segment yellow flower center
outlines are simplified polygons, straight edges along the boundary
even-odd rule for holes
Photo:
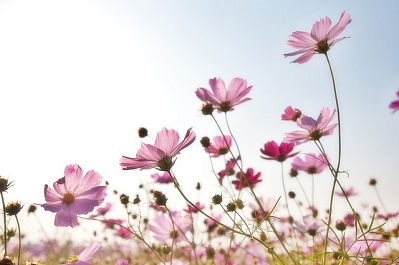
[[[78,257],[75,255],[72,257],[68,258],[67,263],[74,263],[78,261]]]

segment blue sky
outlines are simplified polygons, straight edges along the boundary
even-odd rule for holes
[[[399,45],[399,34],[395,31],[399,21],[397,14],[399,5],[395,0],[377,4],[371,1],[290,1],[73,1],[0,1],[0,93],[2,101],[0,105],[0,174],[16,182],[8,197],[27,204],[44,202],[43,187],[61,177],[65,166],[70,163],[79,163],[85,171],[94,169],[122,191],[134,195],[140,180],[146,180],[153,171],[122,171],[117,163],[121,155],[134,156],[141,142],[136,133],[138,127],[145,125],[153,136],[164,127],[176,129],[182,136],[188,128],[193,127],[199,140],[202,136],[215,137],[217,130],[210,118],[202,116],[199,111],[201,103],[193,92],[199,87],[208,87],[209,78],[220,77],[227,83],[234,77],[244,77],[253,88],[250,94],[251,100],[237,107],[229,116],[232,128],[239,142],[246,163],[262,173],[264,183],[257,189],[265,196],[281,197],[281,183],[278,165],[261,159],[259,150],[265,142],[272,140],[282,141],[285,133],[296,130],[295,124],[282,123],[280,116],[286,106],[291,105],[300,109],[307,115],[316,117],[323,106],[334,108],[333,94],[327,66],[323,56],[316,56],[305,65],[290,64],[291,58],[284,58],[283,54],[294,50],[286,45],[289,34],[296,30],[309,31],[315,21],[328,15],[335,24],[344,10],[351,14],[352,22],[341,35],[350,37],[335,46],[329,53],[336,78],[342,114],[343,146],[343,168],[350,173],[349,178],[342,176],[344,186],[354,186],[362,195],[358,201],[376,200],[374,194],[367,184],[371,177],[377,178],[389,210],[398,210],[396,204],[398,149],[399,113],[392,114],[388,107],[399,87],[399,56],[396,50]],[[174,168],[183,185],[192,190],[193,183],[209,178],[209,183],[216,183],[209,171],[209,161],[197,141],[180,155]],[[316,180],[319,199],[323,205],[330,182],[330,175],[324,175]],[[335,158],[337,134],[324,141],[334,161]],[[308,143],[295,149],[304,152],[315,152],[315,147]],[[295,190],[295,181],[287,185]],[[46,213],[49,218],[52,223],[53,214]]]

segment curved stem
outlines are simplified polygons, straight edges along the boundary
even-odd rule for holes
[[[326,236],[324,247],[324,252],[323,264],[325,265],[326,263],[327,248],[328,242],[328,237],[332,218],[332,214],[334,195],[335,189],[337,182],[338,175],[340,167],[341,159],[342,146],[341,127],[340,111],[335,80],[331,64],[328,56],[326,52],[324,54],[326,58],[330,73],[331,76],[335,102],[336,107],[338,126],[337,124],[338,130],[338,158],[337,165],[334,170],[333,173],[334,179],[330,197],[329,211],[328,218]]]

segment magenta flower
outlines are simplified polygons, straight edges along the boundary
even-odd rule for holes
[[[237,163],[240,159],[240,156],[236,158],[238,159],[231,158],[226,164],[226,166],[224,170],[223,170],[218,173],[219,178],[218,179],[220,185],[222,185],[223,180],[225,176],[230,176],[235,174],[235,173],[234,169],[237,164]]]
[[[101,248],[101,244],[97,242],[93,242],[95,243],[92,243],[86,248],[77,256],[74,256],[68,259],[66,264],[62,264],[65,265],[69,264],[80,265],[90,265],[90,264],[86,262],[92,259],[94,254]]]
[[[284,162],[287,158],[295,156],[298,152],[290,154],[293,151],[294,147],[294,143],[291,143],[283,142],[279,145],[274,141],[270,141],[264,144],[264,149],[260,149],[260,150],[266,157],[260,156],[264,159],[271,160],[275,160],[279,162]]]
[[[338,124],[329,124],[333,119],[335,115],[336,111],[334,110],[330,116],[330,110],[327,108],[323,108],[318,117],[316,121],[313,118],[303,115],[296,121],[297,125],[305,131],[295,131],[290,133],[286,133],[286,138],[284,139],[288,142],[293,142],[297,144],[305,143],[310,140],[317,141],[323,136],[331,135]]]
[[[171,216],[167,215],[168,214],[157,215],[152,222],[151,221],[148,227],[154,234],[154,238],[158,240],[163,243],[169,240],[179,241],[184,238],[182,234],[187,232],[191,230],[192,224],[190,218],[183,216],[177,212],[171,212]],[[174,221],[170,220],[172,215],[173,220]]]
[[[294,158],[292,165],[292,169],[293,168],[298,171],[304,171],[308,173],[309,174],[316,174],[320,173],[327,167],[327,163],[323,155],[319,154],[320,155],[310,154],[305,154],[304,160],[303,160],[299,157]]]
[[[232,182],[237,190],[241,190],[246,187],[249,187],[254,188],[256,184],[262,181],[260,178],[261,174],[261,172],[259,172],[256,174],[254,174],[254,172],[253,168],[248,168],[246,173],[238,172],[235,177],[239,180],[233,180]]]
[[[283,121],[284,120],[290,120],[295,122],[301,115],[302,114],[300,110],[292,108],[293,107],[289,106],[284,110],[284,112],[281,117]]]
[[[156,173],[151,175],[151,176],[154,180],[157,183],[164,184],[173,183],[173,181],[169,173],[167,172],[163,172],[161,173]]]
[[[81,167],[78,165],[67,165],[64,171],[64,177],[55,182],[53,185],[54,190],[47,185],[45,185],[44,192],[46,203],[40,205],[47,211],[56,212],[55,221],[55,226],[68,226],[73,227],[78,224],[77,215],[82,214],[86,214],[92,211],[97,206],[103,202],[106,195],[106,186],[99,186],[101,182],[102,178],[99,173],[92,170],[87,172],[85,176],[82,178],[83,173]]]
[[[395,112],[399,110],[399,98],[398,100],[392,101],[389,106],[389,108],[393,109],[393,112]],[[397,91],[396,95],[399,97],[399,91]]]
[[[191,206],[193,205],[188,204],[188,208],[183,210],[186,212],[189,213],[198,213],[199,211],[204,209],[204,204],[203,206],[200,202],[196,202],[195,205],[196,207]]]
[[[173,159],[181,150],[192,144],[195,139],[195,134],[190,127],[187,132],[183,140],[179,144],[179,135],[174,129],[170,130],[163,128],[161,132],[158,132],[154,145],[142,143],[141,147],[136,154],[136,158],[132,158],[124,156],[120,159],[120,164],[123,170],[138,169],[145,169],[156,168],[161,171],[169,171],[173,166],[175,161]]]
[[[230,83],[227,90],[224,81],[220,78],[214,78],[209,80],[209,84],[212,90],[212,92],[204,88],[198,88],[195,93],[199,99],[205,102],[209,102],[217,109],[221,112],[225,112],[234,110],[233,107],[246,101],[250,100],[250,98],[244,98],[251,90],[252,86],[247,87],[247,80],[239,78],[234,78]]]
[[[227,135],[225,136],[218,136],[214,137],[213,142],[209,146],[205,148],[205,151],[210,154],[211,154],[212,157],[219,157],[220,155],[224,155],[228,153],[232,144],[232,137]]]
[[[302,55],[293,61],[293,63],[304,63],[308,61],[317,53],[326,54],[329,49],[338,42],[346,38],[347,37],[337,38],[337,37],[345,28],[351,21],[350,16],[347,12],[343,12],[337,24],[331,28],[331,22],[330,18],[326,17],[321,19],[317,22],[315,22],[310,33],[299,31],[293,32],[289,37],[287,44],[292,47],[298,49],[297,51],[290,53],[284,54],[285,57],[291,56]]]

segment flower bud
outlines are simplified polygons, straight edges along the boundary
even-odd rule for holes
[[[213,105],[209,102],[205,102],[201,107],[201,111],[203,115],[211,115],[213,113],[214,109]]]
[[[344,231],[346,228],[346,223],[343,221],[339,220],[336,222],[336,226],[335,226],[337,230],[342,231]]]
[[[227,211],[232,212],[236,211],[237,207],[237,205],[233,202],[231,202],[227,204],[226,207]]]
[[[153,195],[155,202],[155,204],[162,206],[166,206],[167,199],[165,195],[160,191],[155,191],[154,190]]]
[[[138,130],[138,134],[140,138],[146,138],[144,137],[148,136],[148,130],[146,128],[142,127],[141,126]]]
[[[222,195],[214,195],[212,198],[212,203],[216,205],[221,204],[223,200]]]
[[[129,196],[124,194],[121,194],[120,197],[120,202],[124,205],[126,206],[129,202]]]
[[[200,141],[201,145],[205,148],[209,147],[211,145],[210,140],[210,138],[205,136],[206,137],[202,137],[202,139]]]
[[[8,179],[4,178],[5,177],[0,176],[0,192],[5,192],[9,187]]]
[[[17,215],[20,211],[22,208],[21,204],[19,202],[13,201],[11,202],[9,202],[6,207],[5,210],[6,213],[11,216],[12,215]]]
[[[374,186],[377,184],[377,180],[373,178],[371,178],[369,182],[369,185]]]

